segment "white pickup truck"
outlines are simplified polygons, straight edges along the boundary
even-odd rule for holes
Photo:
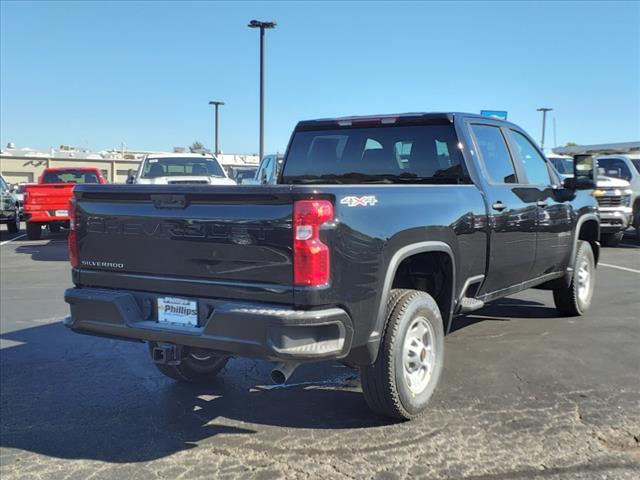
[[[136,173],[130,172],[127,183],[132,184],[145,184],[160,185],[183,184],[224,185],[236,185],[235,181],[229,178],[215,157],[208,154],[182,153],[174,154],[153,154],[145,157]]]

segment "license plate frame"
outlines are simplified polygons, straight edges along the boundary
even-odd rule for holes
[[[55,210],[55,216],[60,217],[64,217],[68,216],[68,210]]]
[[[198,309],[198,301],[186,298],[169,296],[157,297],[157,323],[161,325],[167,325],[180,326],[190,328],[196,328],[199,326]]]

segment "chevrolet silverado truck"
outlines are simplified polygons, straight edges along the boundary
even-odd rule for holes
[[[600,241],[604,246],[614,247],[618,245],[623,238],[625,230],[634,223],[634,210],[631,206],[635,200],[636,210],[640,210],[640,199],[636,200],[633,196],[634,191],[628,180],[626,174],[630,171],[621,169],[626,166],[618,157],[608,158],[596,158],[599,171],[596,188],[593,193],[597,201],[600,220]],[[551,154],[546,157],[559,173],[562,179],[573,174],[573,157]],[[618,169],[605,168],[611,164]],[[636,213],[640,216],[640,212]]]
[[[235,185],[236,183],[233,179],[229,178],[217,159],[213,156],[208,154],[188,153],[174,153],[170,154],[149,154],[142,161],[136,173],[130,172],[127,180],[128,184],[168,185],[185,184],[222,185]]]
[[[43,227],[47,227],[51,233],[58,233],[62,227],[68,228],[69,224],[68,204],[75,186],[79,184],[106,184],[105,180],[99,168],[85,167],[81,168],[46,168],[38,179],[38,184],[32,184],[26,185],[25,189],[23,209],[26,222],[27,237],[31,240],[36,240],[41,238]]]
[[[451,331],[454,315],[481,308],[485,303],[533,287],[551,290],[559,315],[581,316],[591,304],[599,251],[599,220],[593,192],[597,170],[591,157],[576,159],[573,177],[561,182],[531,138],[513,123],[462,113],[422,113],[301,121],[294,129],[276,185],[208,188],[196,185],[140,185],[76,186],[72,202],[69,247],[74,287],[64,292],[71,311],[64,324],[75,332],[146,342],[151,358],[162,374],[182,382],[208,382],[222,370],[230,356],[245,356],[277,362],[271,380],[284,383],[299,363],[332,359],[360,369],[363,394],[372,411],[394,418],[411,419],[424,411],[439,381],[444,360],[445,334]]]

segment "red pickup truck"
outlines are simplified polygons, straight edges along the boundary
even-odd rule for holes
[[[74,185],[79,184],[105,184],[106,182],[99,168],[46,168],[38,180],[38,184],[26,185],[24,201],[24,213],[27,224],[27,237],[32,240],[41,239],[42,226],[47,226],[52,234],[60,231],[61,227],[69,228],[68,203],[72,196]]]

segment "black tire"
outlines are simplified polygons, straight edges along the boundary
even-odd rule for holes
[[[635,211],[634,217],[633,226],[635,229],[636,238],[639,242],[640,240],[640,205],[634,209]]]
[[[16,210],[14,219],[10,222],[7,224],[7,228],[10,233],[18,233],[20,230],[20,219],[19,212],[20,211]]]
[[[188,383],[210,383],[224,367],[229,359],[228,356],[217,355],[207,351],[199,349],[191,349],[187,347],[183,347],[183,351],[184,357],[179,365],[174,365],[160,364],[154,363],[158,370],[166,376],[176,381]],[[150,354],[152,353],[152,349],[156,346],[156,342],[148,342]]]
[[[435,300],[425,292],[414,290],[392,290],[387,304],[389,312],[377,359],[373,364],[361,368],[361,380],[364,397],[370,408],[376,413],[389,417],[408,420],[415,418],[424,412],[440,378],[444,359],[444,331],[442,318]],[[429,361],[426,378],[420,382],[418,391],[412,389],[406,375],[408,372],[405,368],[407,358],[413,358],[415,363]],[[408,356],[405,344],[415,333],[420,326],[426,326],[428,331],[422,337],[422,343],[429,334],[430,353],[425,353],[425,344],[421,343],[423,349],[419,355]]]
[[[559,288],[553,290],[553,296],[555,305],[560,314],[564,316],[579,316],[584,315],[591,303],[595,284],[595,264],[593,251],[590,245],[587,241],[578,241],[578,243],[574,265],[574,273],[569,287]],[[588,275],[588,285],[585,290],[580,290],[584,285],[583,274]],[[580,271],[583,267],[587,269],[585,272]]]
[[[50,224],[49,227],[49,231],[52,233],[59,233],[61,230],[61,226],[58,224]]]
[[[27,238],[30,240],[38,240],[40,239],[42,235],[42,231],[41,224],[37,223],[27,222],[26,227],[27,234]]]
[[[623,238],[624,234],[624,230],[619,232],[609,233],[602,233],[600,238],[601,242],[604,246],[610,247],[614,247],[618,245]]]

